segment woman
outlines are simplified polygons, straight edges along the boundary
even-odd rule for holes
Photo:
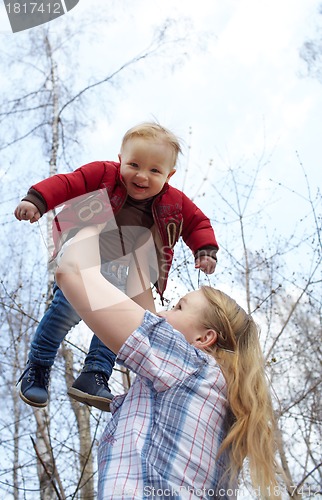
[[[102,437],[99,452],[99,476],[98,499],[187,498],[235,498],[237,493],[237,478],[245,458],[248,457],[252,483],[262,498],[270,497],[279,498],[275,470],[274,419],[270,396],[265,377],[263,358],[254,321],[236,302],[224,293],[209,287],[203,287],[184,296],[173,309],[156,315],[146,311],[103,278],[100,273],[99,236],[102,227],[94,226],[81,230],[64,249],[56,274],[58,284],[67,298],[87,324],[111,350],[118,353],[118,362],[136,373],[135,381],[127,394],[115,398],[111,406],[112,416]],[[140,273],[147,274],[143,264]]]

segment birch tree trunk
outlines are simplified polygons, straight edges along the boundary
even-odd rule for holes
[[[59,476],[52,453],[50,442],[47,438],[50,433],[50,417],[46,408],[45,410],[40,412],[36,410],[35,414],[37,425],[37,439],[36,446],[42,460],[38,468],[38,474],[42,500],[51,500],[58,491],[53,482],[53,477],[59,485]],[[79,468],[81,474],[78,487],[81,491],[81,498],[94,498],[93,460],[91,450],[90,413],[88,408],[76,402],[72,402],[72,409],[75,415],[79,432],[80,451],[79,454]],[[60,124],[59,113],[60,103],[58,66],[55,60],[51,43],[47,34],[44,35],[44,42],[47,56],[50,66],[51,99],[52,105],[51,128],[51,137],[49,167],[48,177],[57,174],[57,159],[60,143],[59,122]],[[73,365],[73,359],[71,351],[65,346],[62,350],[63,356],[65,360],[66,385],[68,386],[70,382]],[[49,305],[53,297],[52,292],[54,280],[54,268],[49,262],[48,266],[47,293],[46,303]],[[53,245],[51,236],[52,230],[53,212],[47,213],[47,246],[49,257],[53,252]]]

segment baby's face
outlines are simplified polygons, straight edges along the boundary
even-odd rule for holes
[[[144,139],[139,137],[128,140],[123,147],[119,157],[121,165],[120,171],[128,193],[133,198],[139,200],[147,199],[156,195],[161,191],[164,185],[168,181],[175,171],[174,166],[174,152],[170,145],[161,140],[157,141],[150,139]]]

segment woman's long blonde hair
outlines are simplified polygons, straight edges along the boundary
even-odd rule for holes
[[[274,497],[279,498],[278,494],[279,489],[276,477],[277,467],[275,456],[276,449],[275,422],[269,387],[266,380],[263,356],[259,341],[258,329],[253,319],[230,297],[224,293],[207,286],[201,288],[209,304],[203,318],[204,327],[215,329],[218,335],[217,342],[210,350],[221,368],[227,382],[229,404],[234,417],[234,421],[222,444],[219,454],[225,450],[229,451],[231,462],[231,473],[233,477],[237,476],[247,456],[249,462],[249,466],[252,483],[262,498]]]

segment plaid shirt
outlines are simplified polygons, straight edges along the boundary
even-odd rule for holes
[[[127,394],[115,397],[112,404],[112,416],[101,438],[98,461],[99,465],[98,499],[126,500],[147,498],[156,499],[203,499],[216,498],[233,500],[235,492],[225,486],[229,478],[223,476],[227,466],[227,455],[215,459],[220,445],[227,431],[228,411],[225,380],[219,367],[214,359],[189,344],[181,333],[175,330],[163,319],[146,311],[143,323],[127,340],[121,348],[117,361],[137,374],[134,382]]]

